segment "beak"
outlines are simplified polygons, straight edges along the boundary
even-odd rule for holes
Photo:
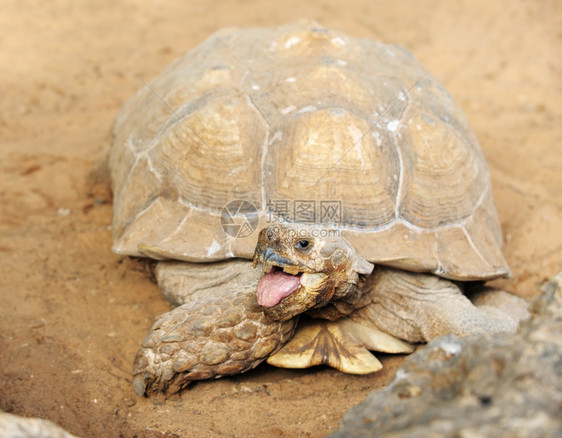
[[[260,250],[259,245],[255,251],[253,261],[253,267],[255,268],[258,263],[263,263],[264,267],[264,272],[269,272],[273,266],[277,266],[283,268],[297,265],[295,262],[280,255],[273,249],[268,247]]]
[[[267,248],[263,253],[263,257],[264,265],[275,265],[280,267],[291,266],[297,265],[292,261],[279,255],[276,251],[271,248]]]

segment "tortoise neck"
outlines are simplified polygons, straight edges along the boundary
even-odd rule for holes
[[[313,308],[306,312],[310,317],[331,320],[336,320],[346,316],[353,312],[355,309],[365,306],[361,299],[363,295],[363,290],[360,286],[363,282],[359,275],[356,275],[355,281],[349,281],[337,287],[332,300],[325,305],[319,308]]]

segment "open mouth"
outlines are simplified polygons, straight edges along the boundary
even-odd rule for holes
[[[278,265],[274,262],[264,262],[264,274],[259,280],[256,293],[258,304],[264,307],[272,307],[277,305],[280,301],[298,290],[301,286],[301,281],[304,274],[297,266]]]

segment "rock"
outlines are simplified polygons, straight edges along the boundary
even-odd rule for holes
[[[37,418],[27,418],[3,412],[0,412],[0,438],[76,438],[76,437],[50,421]]]
[[[394,382],[386,389],[372,392],[361,404],[346,411],[333,437],[438,437],[487,437],[491,436],[512,437],[562,437],[562,272],[543,285],[540,297],[530,306],[534,316],[523,324],[516,335],[460,338],[450,335],[434,339],[422,350],[409,357],[398,371]]]

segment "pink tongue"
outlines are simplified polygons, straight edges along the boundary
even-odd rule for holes
[[[290,275],[280,271],[272,271],[260,278],[257,288],[257,300],[259,305],[266,307],[272,307],[278,304],[283,299],[298,289],[300,285],[300,276]]]

